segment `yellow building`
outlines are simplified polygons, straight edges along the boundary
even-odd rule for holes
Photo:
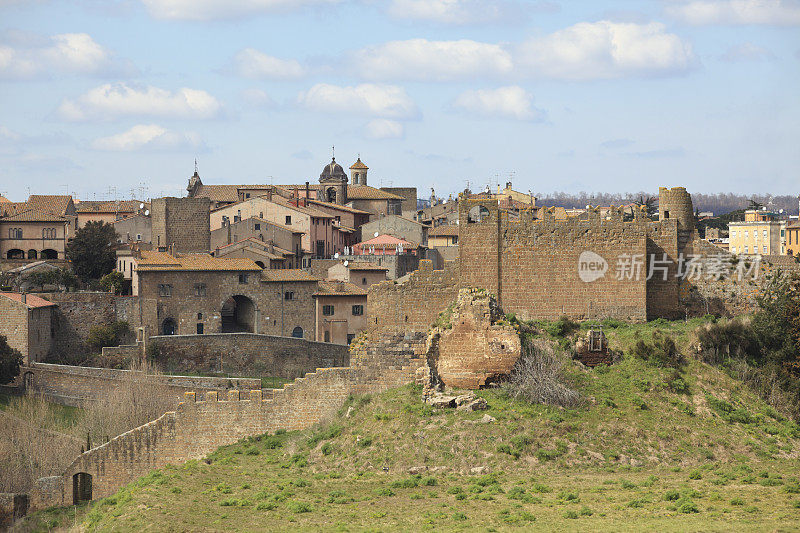
[[[786,229],[786,254],[795,256],[796,258],[800,253],[800,221],[791,221]]]
[[[748,210],[745,214],[745,221],[729,223],[729,249],[731,253],[739,255],[778,255],[784,253],[782,244],[785,232],[785,225],[779,221],[774,213],[764,211]]]

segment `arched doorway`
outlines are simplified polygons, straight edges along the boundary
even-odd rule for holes
[[[298,338],[302,339],[304,336],[304,332],[302,327],[298,326],[293,329],[292,333],[292,337],[294,338]]]
[[[30,259],[37,259],[38,254],[36,250],[34,249],[29,249],[27,253],[27,258]]]
[[[26,372],[23,377],[24,390],[27,392],[32,391],[34,386],[34,376],[33,372]]]
[[[327,201],[330,203],[336,203],[336,189],[332,187],[331,187],[327,189]]]
[[[7,252],[7,259],[23,259],[25,258],[25,254],[23,250],[19,249],[12,249]]]
[[[44,249],[41,253],[41,258],[44,259],[52,259],[50,260],[58,259],[58,253],[56,250],[50,249]]]
[[[76,505],[82,502],[92,501],[92,477],[90,474],[81,472],[73,475],[73,504]]]
[[[253,333],[255,329],[256,311],[256,305],[250,298],[240,295],[234,295],[224,302],[221,309],[222,329],[222,333],[227,333],[246,332]]]
[[[166,318],[162,324],[162,335],[175,335],[177,330],[177,325],[174,319],[170,318]]]

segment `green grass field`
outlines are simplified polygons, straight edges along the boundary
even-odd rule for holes
[[[259,436],[218,450],[204,459],[156,471],[107,498],[79,508],[56,509],[32,515],[19,530],[58,528],[94,531],[235,531],[276,530],[281,531],[536,530],[800,531],[800,428],[753,395],[745,386],[706,364],[690,360],[681,375],[682,385],[676,388],[674,372],[628,356],[618,364],[594,370],[570,368],[569,377],[587,399],[583,407],[567,410],[512,401],[499,390],[480,391],[491,409],[475,413],[433,409],[421,402],[418,388],[408,386],[373,397],[353,397],[330,424],[312,430]],[[608,332],[613,342],[623,346],[637,337],[627,326]],[[673,327],[678,338],[690,331],[688,325]],[[481,421],[488,414],[494,421]]]

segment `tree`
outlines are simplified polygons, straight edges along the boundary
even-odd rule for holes
[[[100,281],[100,285],[104,290],[118,294],[121,292],[124,281],[124,275],[118,271],[114,271],[109,273],[102,277]]]
[[[21,354],[18,350],[14,349],[7,344],[7,339],[4,335],[0,335],[0,384],[6,384],[12,382],[19,374],[23,359]]]
[[[77,230],[73,239],[67,246],[67,257],[72,263],[73,269],[77,276],[85,282],[98,279],[111,272],[116,266],[115,246],[118,236],[112,225],[99,221],[89,221],[84,227]]]
[[[54,285],[58,286],[60,290],[66,290],[77,287],[78,281],[73,273],[66,269],[58,269],[54,270],[40,271],[31,273],[24,279],[33,286],[42,289],[47,285]]]
[[[765,205],[759,202],[754,199],[750,199],[749,201],[748,199],[748,209],[753,210],[759,210],[763,208],[764,206]]]

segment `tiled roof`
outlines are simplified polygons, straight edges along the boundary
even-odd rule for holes
[[[70,195],[30,195],[27,203],[29,208],[59,215],[64,215],[72,199]]]
[[[67,219],[61,216],[39,210],[30,209],[2,218],[2,221],[7,222],[57,222],[64,223]]]
[[[138,272],[147,271],[260,271],[261,269],[253,260],[241,258],[217,258],[204,254],[190,254],[174,256],[164,252],[150,252],[142,251],[142,257],[137,262],[137,268]]]
[[[339,225],[334,227],[340,231],[346,233],[355,233],[356,230],[353,228],[351,228],[344,226]]]
[[[318,289],[313,296],[366,296],[368,292],[363,289],[350,282],[326,281],[320,281],[318,285]]]
[[[406,248],[411,248],[415,247],[414,243],[386,234],[384,234],[369,240],[361,242],[356,245],[363,248],[372,246],[381,247],[393,247],[401,243]]]
[[[10,216],[15,214],[20,213],[29,209],[27,202],[9,202],[0,204],[0,216]]]
[[[29,308],[39,308],[56,306],[56,304],[34,295],[28,294],[27,293],[25,305]],[[20,293],[6,292],[0,292],[0,295],[18,303],[22,303],[22,296]]]
[[[121,202],[109,201],[81,201],[75,204],[76,212],[81,213],[135,213],[143,202],[136,200],[126,200]],[[146,203],[144,207],[148,207]]]
[[[317,200],[313,200],[309,199],[308,202],[309,204],[318,205],[322,207],[351,213],[356,214],[370,215],[370,213],[366,211],[360,210],[350,207]]]
[[[314,276],[305,270],[299,269],[272,269],[268,270],[263,270],[261,278],[263,282],[316,282],[320,281],[320,278]]]
[[[397,200],[403,200],[403,197],[366,185],[349,185],[347,189],[347,197],[348,201],[353,200],[388,200],[392,199]]]
[[[268,243],[252,237],[243,239],[236,242],[219,247],[219,251],[223,251],[231,247],[247,243],[248,247],[252,247],[252,245],[256,245],[256,247],[261,248],[265,250],[269,250],[271,245],[274,251],[285,256],[289,255],[293,255],[293,252],[282,248],[276,245]]]
[[[429,237],[438,236],[459,236],[459,227],[456,225],[441,225],[431,229],[427,232]]]
[[[4,196],[0,195],[0,203],[10,203],[10,201],[6,198]]]
[[[349,270],[362,271],[388,271],[388,268],[380,266],[376,264],[370,262],[362,261],[349,261],[347,267]]]
[[[359,156],[356,162],[349,169],[368,170],[369,167],[368,167],[361,161]]]
[[[272,199],[273,202],[278,204],[309,215],[318,218],[327,218],[331,219],[335,217],[313,206],[312,201],[309,201],[306,206],[296,205],[290,200],[277,195],[274,195]],[[302,204],[302,199],[300,199],[300,204]]]

